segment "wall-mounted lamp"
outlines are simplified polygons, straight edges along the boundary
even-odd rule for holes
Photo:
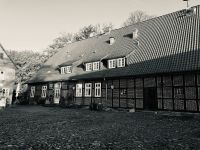
[[[114,89],[114,85],[111,85],[111,89]]]
[[[73,85],[72,89],[75,90],[75,87]]]

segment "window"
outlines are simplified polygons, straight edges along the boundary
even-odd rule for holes
[[[117,67],[125,67],[125,58],[118,58],[117,61]]]
[[[42,92],[41,96],[42,98],[46,98],[47,86],[42,86]]]
[[[101,97],[101,83],[95,83],[95,97]]]
[[[3,59],[3,53],[0,53],[0,59]]]
[[[85,83],[85,96],[87,97],[91,97],[92,85],[92,83]]]
[[[0,71],[0,80],[5,80],[4,76],[4,72],[2,71]]]
[[[99,70],[100,66],[99,67],[99,62],[93,62],[93,70]]]
[[[55,89],[60,89],[61,87],[61,83],[59,82],[57,83],[55,83],[54,86]]]
[[[65,74],[72,73],[72,66],[68,66],[64,67],[61,67],[61,74]]]
[[[76,84],[76,97],[82,97],[82,84]]]
[[[61,67],[61,74],[65,74],[65,67]]]
[[[53,83],[49,83],[49,89],[53,89],[54,85]]]
[[[86,63],[86,71],[92,71],[92,63]]]
[[[116,59],[111,59],[113,60],[108,60],[108,66],[109,64],[108,68],[115,68],[116,66]]]
[[[32,86],[31,89],[30,97],[32,97],[33,99],[35,92],[35,86]]]
[[[196,7],[193,7],[185,10],[185,15],[188,16],[192,16],[197,14],[197,10]]]
[[[8,97],[9,95],[9,88],[3,88],[2,90],[3,96]]]

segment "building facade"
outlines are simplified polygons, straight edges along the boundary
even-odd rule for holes
[[[12,102],[12,97],[14,88],[15,78],[15,70],[16,68],[14,64],[10,58],[7,54],[2,45],[0,43],[0,106],[4,106],[4,108],[6,104],[10,105]]]
[[[169,14],[155,18],[129,26],[114,30],[110,32],[77,42],[69,44],[57,53],[46,62],[38,72],[28,83],[29,98],[30,102],[47,101],[51,100],[54,103],[59,103],[61,99],[80,105],[88,105],[91,103],[102,103],[105,107],[124,108],[129,108],[153,110],[162,110],[185,111],[199,112],[200,100],[200,24],[200,6],[196,6],[189,9],[182,10]]]

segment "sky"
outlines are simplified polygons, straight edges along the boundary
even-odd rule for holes
[[[186,8],[186,2],[183,2],[183,0],[0,0],[0,42],[4,47],[5,49],[22,50],[26,50],[41,51],[48,47],[59,34],[63,32],[72,33],[78,32],[80,28],[86,26],[90,24],[105,23],[113,23],[115,28],[120,28],[125,20],[127,19],[130,13],[140,9],[150,15],[154,15],[158,16],[162,15]],[[189,2],[190,6],[200,5],[200,0],[190,0]]]

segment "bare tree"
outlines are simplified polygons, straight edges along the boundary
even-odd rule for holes
[[[114,25],[111,23],[107,23],[109,24],[104,24],[100,25],[102,24],[98,24],[95,26],[95,30],[97,31],[95,31],[97,35],[98,35],[108,32],[113,29],[114,29]]]
[[[51,57],[53,55],[57,52],[58,52],[58,49],[61,48],[65,47],[66,45],[72,42],[79,41],[86,39],[92,36],[99,35],[107,32],[112,29],[114,27],[112,23],[107,24],[100,25],[100,24],[95,25],[91,25],[91,24],[80,29],[79,32],[72,34],[74,33],[69,33],[63,32],[65,33],[60,33],[60,35],[56,38],[54,39],[52,44],[48,46],[48,48],[43,52],[48,56],[46,57]]]
[[[144,12],[140,10],[138,10],[136,11],[131,13],[128,18],[123,24],[123,26],[126,26],[134,24],[138,22],[144,21],[155,17],[156,16],[153,16],[149,15]]]
[[[68,33],[64,32],[65,33],[60,33],[60,35],[58,37],[54,39],[52,44],[48,46],[50,47],[48,48],[55,49],[56,49],[64,47],[69,43],[73,41],[73,34],[72,33]]]

